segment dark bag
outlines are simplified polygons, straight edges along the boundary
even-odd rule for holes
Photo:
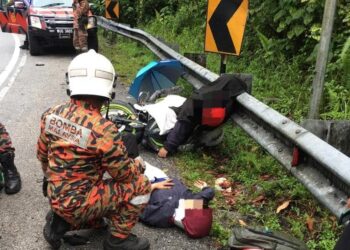
[[[85,29],[85,27],[88,23],[88,16],[86,15],[82,15],[78,20],[78,24],[80,29]]]
[[[232,236],[229,239],[229,246],[233,249],[256,248],[267,250],[306,250],[308,249],[305,243],[294,237],[285,233],[279,232],[274,232],[261,228],[238,227],[234,227]]]

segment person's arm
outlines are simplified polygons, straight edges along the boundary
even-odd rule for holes
[[[158,182],[151,184],[151,190],[152,192],[157,189],[163,189],[161,190],[167,189],[171,189],[174,185],[173,181],[171,180],[173,179],[168,179],[160,182]]]
[[[42,170],[44,174],[45,175],[46,175],[46,171],[48,167],[48,147],[47,142],[48,144],[47,138],[45,132],[45,119],[46,115],[44,114],[42,115],[40,126],[40,134],[37,143],[37,158],[41,163]]]
[[[167,153],[174,153],[176,152],[178,147],[186,142],[192,133],[193,131],[194,125],[190,122],[182,120],[178,120],[175,124],[174,128],[170,131],[165,142],[164,143],[164,147],[159,150],[158,155],[159,157],[164,158],[169,154]]]
[[[126,183],[137,177],[144,172],[144,167],[139,160],[130,158],[125,147],[121,137],[120,133],[117,132],[117,128],[113,127],[110,131],[106,132],[101,142],[101,149],[103,153],[102,162],[102,167],[106,169],[111,176],[113,178],[117,181]]]

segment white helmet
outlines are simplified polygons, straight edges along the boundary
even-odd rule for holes
[[[74,58],[71,62],[68,68],[68,72],[66,75],[68,86],[67,92],[69,96],[85,95],[89,95],[105,97],[109,99],[113,99],[115,94],[116,78],[115,71],[113,66],[111,62],[104,56],[95,52],[95,51],[91,49],[87,52],[79,55]]]

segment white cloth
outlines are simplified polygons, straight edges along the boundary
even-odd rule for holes
[[[185,203],[184,199],[180,199],[178,208],[175,209],[175,212],[173,217],[174,219],[174,224],[179,227],[183,229],[184,229],[184,224],[183,226],[182,220],[184,219],[185,215]]]
[[[145,170],[144,175],[148,178],[151,183],[155,181],[156,177],[158,179],[163,178],[167,179],[168,177],[165,172],[158,168],[145,161]]]
[[[177,120],[176,115],[176,114],[173,109],[169,108],[172,107],[179,107],[185,102],[186,98],[176,95],[168,95],[162,100],[154,104],[151,104],[143,106],[137,106],[137,109],[141,110],[146,111],[154,118],[160,130],[160,135],[164,135],[165,134],[174,127]]]

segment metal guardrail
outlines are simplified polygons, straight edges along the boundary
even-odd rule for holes
[[[345,222],[350,215],[350,210],[347,206],[347,201],[350,195],[350,158],[302,127],[253,97],[247,93],[243,93],[237,97],[239,107],[239,111],[233,115],[233,120],[237,124],[276,159],[302,183],[316,198],[320,202],[339,218],[341,223]],[[187,71],[185,78],[189,82],[197,89],[204,85],[217,79],[218,75],[199,65],[178,53],[151,35],[141,30],[132,28],[125,25],[113,22],[102,17],[98,17],[98,22],[99,26],[138,41],[142,43],[146,46],[161,59],[176,59],[180,61]],[[291,166],[291,162],[293,158],[293,150],[297,147],[305,159],[296,167]]]

